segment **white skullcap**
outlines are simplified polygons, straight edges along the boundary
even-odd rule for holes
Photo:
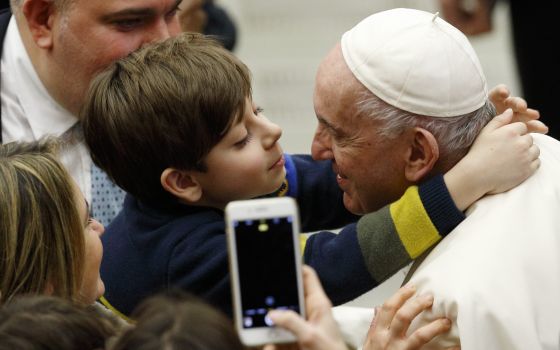
[[[459,30],[435,15],[424,11],[409,9],[393,9],[369,16],[343,35],[341,40],[342,52],[346,63],[356,78],[374,94],[392,106],[417,114],[438,117],[452,117],[472,112],[483,106],[487,98],[487,89],[486,80],[478,59],[468,40]]]

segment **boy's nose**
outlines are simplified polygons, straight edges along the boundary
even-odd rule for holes
[[[267,149],[273,147],[277,142],[280,138],[282,134],[282,129],[278,125],[267,120],[266,123],[266,134],[264,138],[263,139],[263,144],[265,149]]]

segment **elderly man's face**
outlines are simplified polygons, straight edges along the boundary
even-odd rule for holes
[[[321,64],[317,74],[314,95],[314,102],[318,125],[312,145],[312,155],[315,160],[333,159],[333,170],[337,175],[338,184],[344,192],[344,204],[347,209],[356,214],[362,214],[374,211],[399,198],[408,185],[404,176],[404,160],[406,156],[406,143],[398,139],[388,140],[379,136],[376,132],[381,125],[375,121],[356,115],[356,103],[358,96],[355,91],[360,89],[360,84],[345,65],[338,45]]]
[[[145,44],[153,41],[165,39],[180,33],[180,27],[176,12],[179,0],[73,0],[65,10],[54,12],[50,18],[52,33],[52,45],[49,49],[49,85],[56,90],[52,92],[63,106],[75,113],[79,110],[85,93],[94,74],[116,60]]]

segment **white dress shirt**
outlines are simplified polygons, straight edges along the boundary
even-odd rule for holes
[[[91,203],[91,176],[90,172],[92,161],[82,137],[73,138],[71,129],[78,121],[77,117],[73,115],[57,103],[49,94],[37,74],[25,49],[14,18],[12,15],[6,34],[1,62],[1,87],[0,91],[2,118],[2,135],[4,144],[11,141],[32,141],[37,140],[46,135],[62,136],[70,140],[64,148],[61,155],[61,160],[82,191],[87,200]]]
[[[551,349],[560,350],[560,142],[547,136],[534,134],[534,140],[541,150],[541,166],[534,175],[517,187],[505,193],[485,197],[474,204],[467,212],[467,218],[436,247],[417,268],[409,282],[417,287],[418,294],[431,293],[435,296],[432,311],[425,313],[412,324],[410,332],[438,317],[447,316],[453,323],[451,332],[437,338],[423,349],[440,349],[461,343],[461,350],[488,349]]]

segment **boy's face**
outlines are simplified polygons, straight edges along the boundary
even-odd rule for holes
[[[283,132],[279,126],[269,121],[253,103],[250,98],[246,98],[246,104],[245,113],[241,122],[233,126],[219,143],[210,151],[205,160],[207,171],[198,173],[196,178],[203,190],[203,200],[206,205],[223,209],[229,201],[253,198],[273,192],[280,187],[285,177],[285,173],[283,152],[278,140]]]

